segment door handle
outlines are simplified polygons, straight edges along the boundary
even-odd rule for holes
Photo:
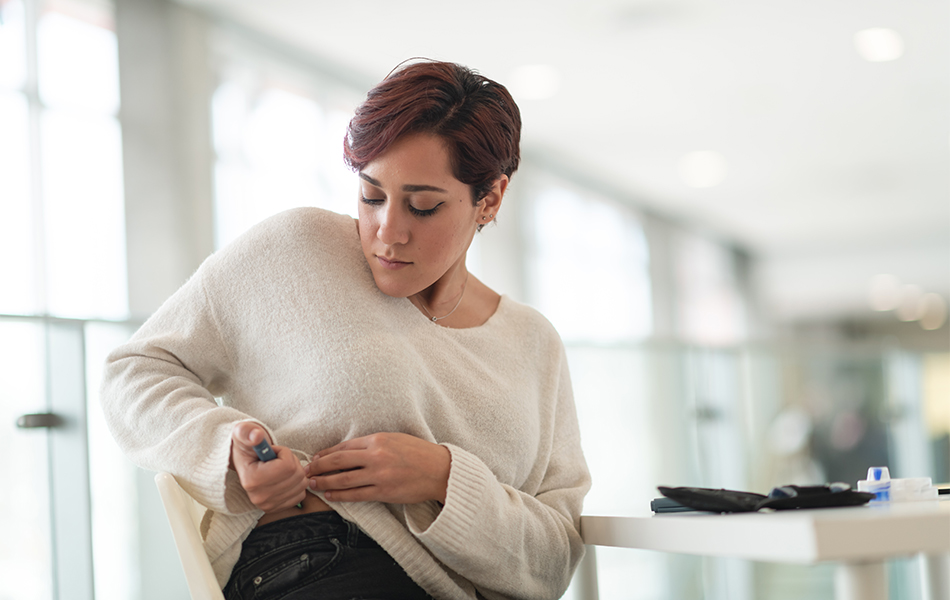
[[[28,414],[22,415],[18,418],[16,424],[19,429],[37,428],[54,428],[63,425],[64,421],[60,416],[53,413],[38,413],[36,414]]]

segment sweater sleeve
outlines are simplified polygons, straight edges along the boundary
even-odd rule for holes
[[[450,444],[445,444],[453,455],[445,507],[430,503],[407,507],[407,520],[410,530],[438,560],[473,583],[481,595],[490,599],[515,598],[558,598],[565,591],[584,552],[584,546],[579,532],[582,501],[590,486],[590,477],[581,448],[579,431],[568,372],[562,347],[560,378],[554,413],[554,423],[547,453],[539,453],[539,460],[547,462],[540,486],[532,493],[499,482],[488,466],[472,453]]]
[[[204,275],[213,259],[209,259],[185,285],[167,300],[129,341],[116,349],[107,357],[101,400],[106,421],[120,448],[138,465],[147,469],[171,472],[188,493],[202,504],[218,512],[234,515],[257,510],[246,495],[235,472],[229,469],[232,428],[238,421],[251,420],[249,416],[231,408],[218,406],[214,398],[227,391],[233,367],[219,330],[203,284]]]

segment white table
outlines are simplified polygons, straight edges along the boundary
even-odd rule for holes
[[[581,530],[585,544],[633,548],[719,557],[732,557],[758,561],[804,564],[832,561],[837,562],[835,590],[837,600],[885,600],[887,596],[885,560],[897,556],[921,555],[925,591],[931,600],[950,600],[950,590],[946,564],[950,550],[950,501],[942,500],[830,509],[781,511],[770,513],[711,514],[707,513],[675,513],[644,517],[581,516]],[[587,597],[596,597],[596,584],[587,586]]]

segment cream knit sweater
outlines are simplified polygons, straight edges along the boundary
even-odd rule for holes
[[[172,473],[188,493],[210,509],[203,524],[204,545],[222,586],[228,580],[242,543],[263,513],[251,503],[229,465],[231,430],[235,423],[250,419],[265,426],[276,443],[292,448],[304,464],[318,451],[348,439],[378,432],[404,432],[447,447],[452,457],[446,502],[405,505],[330,502],[331,507],[375,539],[419,585],[436,598],[558,598],[584,551],[578,528],[582,502],[591,482],[582,453],[564,349],[553,327],[534,310],[503,296],[496,312],[482,327],[452,330],[430,322],[407,299],[389,297],[378,290],[362,253],[354,219],[311,208],[291,210],[269,219],[205,261],[194,276],[156,312],[130,340],[109,355],[101,400],[116,441],[139,466]]]

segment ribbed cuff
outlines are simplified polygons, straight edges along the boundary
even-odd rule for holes
[[[217,512],[230,515],[238,515],[259,510],[250,500],[242,486],[236,472],[230,469],[232,432],[235,425],[241,422],[252,422],[261,426],[275,442],[273,433],[262,423],[254,419],[244,419],[221,424],[216,429],[214,435],[216,439],[213,446],[214,450],[198,465],[191,479],[201,486],[203,495],[209,502],[208,507]]]
[[[418,536],[425,533],[425,532],[439,516],[441,512],[441,507],[437,501],[428,501],[415,504],[409,504],[404,506],[404,512],[408,528],[413,535]]]
[[[451,452],[451,465],[446,498],[446,502],[437,515],[432,515],[433,507],[417,508],[408,524],[412,533],[438,556],[444,552],[450,556],[461,554],[467,547],[473,531],[478,527],[478,512],[485,507],[484,495],[491,484],[495,482],[495,476],[482,461],[469,452],[450,444],[443,444]],[[416,525],[428,525],[423,528]]]

